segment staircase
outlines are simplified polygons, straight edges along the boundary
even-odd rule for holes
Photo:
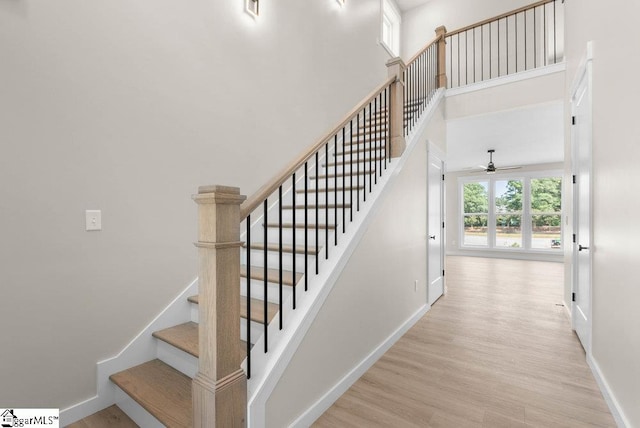
[[[294,293],[305,292],[304,276],[313,275],[318,257],[325,257],[348,222],[366,201],[367,195],[383,173],[388,162],[388,139],[390,130],[387,121],[387,110],[367,111],[367,119],[357,119],[345,133],[345,140],[337,139],[313,160],[313,166],[307,165],[308,173],[297,177],[295,192],[292,186],[285,191],[280,203],[267,209],[267,223],[262,217],[251,226],[251,235],[260,238],[248,241],[246,232],[243,237],[240,274],[240,305],[241,349],[247,349],[246,338],[250,335],[251,347],[261,339],[270,324],[279,324],[280,305],[292,302]],[[120,390],[118,403],[140,426],[192,427],[192,397],[191,380],[198,372],[198,313],[199,295],[187,298],[192,306],[191,319],[182,324],[154,332],[159,358],[111,375],[110,379]],[[408,106],[408,119],[417,109],[415,103]],[[252,352],[254,358],[260,358],[263,352]]]

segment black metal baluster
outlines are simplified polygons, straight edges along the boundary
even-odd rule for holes
[[[359,211],[360,205],[360,151],[359,147],[360,141],[360,113],[358,113],[356,122],[357,132],[357,146],[356,157],[357,157],[356,162],[356,177],[357,185],[356,189],[357,203],[357,211]]]
[[[338,187],[337,185],[338,173],[338,167],[337,160],[336,158],[334,170],[335,174],[334,191],[334,222],[335,226],[334,233],[334,245],[337,245],[337,239],[338,229],[337,225],[338,223],[337,219],[338,213],[337,191]],[[337,133],[334,137],[334,154],[337,150],[337,140],[338,136]],[[344,177],[342,183],[344,187]],[[343,170],[344,168],[344,162],[343,164]]]
[[[369,192],[373,191],[372,190],[372,149],[374,140],[377,138],[375,126],[374,128],[374,133],[372,138],[370,134],[369,145],[369,168],[368,172],[369,180]],[[371,133],[371,102],[369,102],[369,123],[370,125],[369,130]]]
[[[268,303],[268,267],[267,269],[268,261],[267,247],[268,235],[268,212],[267,199],[265,199],[263,205],[264,232],[263,237],[263,272],[264,276],[263,281],[263,290],[264,302],[263,306],[264,336],[264,353],[268,352]],[[247,312],[247,323],[251,324],[251,314]]]
[[[353,143],[354,139],[353,138],[353,118],[349,122],[350,131],[349,131],[351,143],[350,151],[349,155],[350,161],[350,181],[349,185],[350,201],[350,222],[353,222],[353,171],[354,167],[353,162],[353,152],[354,148]],[[343,152],[344,154],[344,147]],[[356,147],[357,149],[357,144]]]
[[[305,225],[304,230],[305,250],[304,261],[305,291],[308,291],[308,280],[309,276],[308,271],[308,250],[309,246],[308,241],[308,180],[308,163],[309,162],[305,161],[304,186],[304,219]],[[318,197],[316,192],[316,201]]]
[[[525,38],[524,43],[525,63],[525,70],[527,70],[528,65],[527,58],[528,60],[527,51],[527,11],[524,11],[524,24]],[[535,11],[534,9],[534,13],[535,15]],[[535,29],[534,27],[534,31],[535,33]],[[535,38],[534,41],[535,43]]]
[[[492,23],[489,23],[489,62],[490,66],[489,75],[489,79],[493,78],[492,77],[492,67],[493,63],[492,54]]]
[[[376,116],[380,121],[380,135],[378,138],[376,150],[378,150],[381,152],[377,156],[378,158],[380,174],[380,177],[382,177],[382,145],[380,144],[382,141],[382,135],[384,134],[387,123],[382,121],[382,117],[380,117],[382,113],[382,91],[378,95],[379,100],[378,104],[379,110],[378,108],[376,112]]]
[[[385,90],[385,94],[384,98],[385,102],[384,110],[385,119],[387,124],[387,128],[385,128],[384,139],[384,164],[385,170],[387,167],[387,137],[390,131],[391,124],[388,103],[388,92],[389,94],[388,87]],[[404,114],[404,112],[401,113]]]
[[[465,33],[465,84],[468,84],[468,31],[463,32]]]
[[[363,158],[362,162],[363,172],[364,189],[363,194],[363,202],[366,202],[366,158],[367,136],[367,131],[366,124],[367,120],[366,109],[366,105],[363,110],[363,122],[364,126],[363,131],[363,144],[362,148]],[[369,135],[369,140],[371,139],[371,135]]]
[[[516,74],[518,71],[518,14],[516,13],[513,18],[515,19],[516,35]],[[525,45],[526,47],[526,42]]]
[[[448,88],[452,88],[453,86],[453,48],[452,37],[448,37],[449,41],[445,44],[450,46],[449,47],[450,53],[449,58],[450,60],[449,75],[447,80]],[[446,51],[446,46],[445,48],[445,53]]]
[[[296,290],[297,286],[296,275],[296,260],[297,256],[296,245],[296,233],[297,229],[296,220],[297,205],[296,186],[296,173],[294,172],[292,176],[292,195],[293,213],[292,222],[293,226],[292,230],[293,236],[292,242],[293,252],[292,266],[293,286],[293,300],[292,307],[294,311],[296,308]]]
[[[327,165],[325,169],[325,259],[329,260],[328,259],[329,243],[329,216],[328,212],[329,206],[329,194],[330,190],[328,184],[329,179],[328,158],[328,142],[325,145],[325,164]],[[334,185],[338,184],[337,183],[337,174],[335,174],[335,167],[334,169]],[[317,199],[315,204],[318,205]]]
[[[533,22],[534,28],[533,32],[534,42],[534,68],[537,68],[537,36],[536,32],[537,28],[537,9],[539,8],[534,8],[533,11]]]
[[[319,250],[318,241],[319,237],[318,224],[318,217],[319,219],[318,210],[318,201],[319,189],[318,184],[320,180],[319,171],[318,164],[319,166],[318,157],[318,151],[316,151],[315,156],[316,180],[316,188],[315,219],[315,266],[316,276],[319,272]]]
[[[484,79],[484,25],[482,25],[481,28],[481,81],[485,80]]]
[[[346,201],[345,194],[346,180],[345,169],[346,165],[345,142],[345,126],[342,129],[342,188],[342,203],[343,207],[342,212],[342,217],[343,235],[346,230]]]
[[[279,284],[279,329],[282,330],[283,326],[283,309],[282,311],[283,303],[283,244],[283,233],[282,218],[283,214],[282,205],[282,184],[279,187],[278,199],[279,219]],[[295,223],[293,227],[295,231]],[[265,241],[265,246],[267,245]],[[295,206],[294,209],[295,212]]]
[[[458,33],[457,36],[457,59],[458,79],[458,87],[461,86],[460,77],[460,33]]]
[[[558,63],[557,62],[557,45],[556,24],[556,0],[554,0],[553,3],[553,14],[554,34],[554,64]]]
[[[247,235],[246,252],[247,255],[246,260],[246,298],[247,314],[251,314],[251,215],[248,215],[246,221],[246,230],[247,228],[246,237]],[[246,326],[246,342],[247,364],[247,379],[251,379],[251,331],[249,317]]]
[[[473,43],[473,79],[475,84],[477,80],[476,75],[477,64],[476,49],[476,41],[475,36],[477,28],[478,27],[474,27],[472,31],[473,39],[472,37]]]
[[[498,77],[500,77],[500,20],[498,20],[497,23],[497,35],[498,37],[497,42],[498,44],[497,49],[498,59],[497,57],[498,63],[497,62],[498,68]]]
[[[542,5],[543,11],[543,53],[544,65],[548,65],[548,57],[547,50],[548,48],[547,43],[546,18],[546,14],[547,4]]]

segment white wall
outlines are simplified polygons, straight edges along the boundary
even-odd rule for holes
[[[3,343],[11,343],[0,363],[0,402],[9,407],[65,407],[95,395],[95,362],[116,354],[176,295],[196,277],[196,209],[190,197],[203,184],[236,185],[249,195],[334,123],[386,77],[386,52],[375,43],[379,33],[379,1],[349,2],[341,9],[335,1],[303,2],[292,0],[263,3],[258,21],[243,13],[243,1],[79,1],[0,0],[0,281],[4,303],[0,316]],[[103,232],[84,232],[84,209],[102,209]]]
[[[596,0],[566,1],[567,79],[567,101],[570,96],[569,89],[589,40],[594,41],[593,84],[593,235],[591,251],[593,257],[592,290],[593,327],[592,346],[593,358],[599,367],[630,427],[640,427],[640,312],[636,307],[640,297],[640,270],[637,226],[640,203],[635,186],[636,180],[640,180],[640,169],[637,162],[640,157],[640,122],[637,117],[637,71],[640,67],[640,50],[636,43],[620,43],[626,40],[638,40],[637,18],[640,13],[640,4],[636,2],[623,2],[615,6]],[[566,152],[570,153],[570,139],[566,138]],[[567,122],[570,111],[567,105]]]
[[[378,209],[362,240],[359,244],[272,394],[267,404],[267,427],[286,427],[318,400],[390,335],[426,304],[426,266],[427,148],[426,137],[422,136],[400,174],[383,196],[382,206]],[[444,123],[435,121],[424,134],[444,134]],[[418,280],[418,291],[414,291],[414,280]]]
[[[403,14],[402,45],[402,58],[408,59],[429,42],[435,38],[435,28],[444,25],[450,31],[458,29],[532,3],[532,0],[483,0],[482,2],[465,0],[432,0],[424,5],[408,10]]]

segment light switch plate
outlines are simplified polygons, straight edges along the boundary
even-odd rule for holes
[[[101,218],[101,210],[86,210],[86,231],[99,231],[102,229]]]

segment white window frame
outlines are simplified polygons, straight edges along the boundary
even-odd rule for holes
[[[532,248],[532,216],[546,214],[544,213],[533,213],[531,206],[531,179],[560,178],[564,181],[564,172],[557,170],[542,171],[469,176],[458,178],[459,206],[458,210],[459,234],[459,250],[484,250],[527,253],[562,254],[565,243],[561,239],[561,247],[557,249]],[[523,180],[523,189],[521,219],[521,229],[522,247],[496,247],[496,232],[495,181]],[[478,182],[488,182],[488,206],[487,245],[464,245],[464,238],[464,185]],[[560,215],[560,235],[563,236],[563,206],[558,213],[546,213],[553,215]],[[564,193],[564,183],[562,183],[562,190]]]
[[[393,0],[381,0],[380,34],[379,42],[392,57],[396,57],[400,56],[400,42],[401,36],[400,32],[401,20],[401,11]],[[390,28],[388,41],[385,38],[385,30],[384,32],[385,23],[388,23]]]

